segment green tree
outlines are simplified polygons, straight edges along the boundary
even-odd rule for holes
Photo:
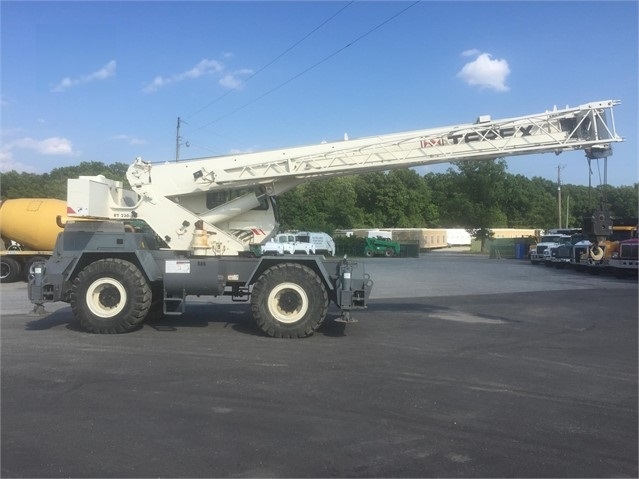
[[[397,170],[386,173],[377,172],[364,175],[358,177],[358,205],[364,210],[366,227],[424,227],[433,223],[437,216],[436,207],[432,204],[430,191],[426,182],[414,170]]]
[[[638,194],[639,188],[639,184],[636,183],[632,186],[623,186],[615,188],[608,185],[598,187],[597,189],[600,193],[602,198],[602,202],[607,205],[613,217],[622,218],[636,218],[638,214],[639,198]]]
[[[356,204],[356,177],[342,177],[318,181],[313,181],[300,185],[294,189],[281,195],[278,199],[281,225],[282,229],[332,231],[336,229],[342,229],[358,227],[362,222],[362,211]]]
[[[2,199],[28,197],[44,197],[43,192],[42,178],[41,175],[26,173],[19,173],[14,170],[4,173],[0,177],[0,195]]]
[[[432,226],[446,228],[465,228],[469,221],[468,214],[472,207],[471,203],[461,185],[461,174],[450,167],[446,173],[429,173],[424,176],[424,180],[428,185],[431,192],[432,201],[437,208],[438,214],[437,222]]]
[[[472,161],[454,163],[460,172],[460,180],[459,185],[469,200],[469,210],[467,214],[468,222],[467,227],[475,229],[488,229],[492,227],[503,227],[507,224],[506,216],[501,209],[502,199],[504,195],[506,175],[506,164],[504,160],[490,160],[488,161]]]
[[[497,227],[521,227],[549,229],[558,226],[557,183],[538,177],[528,179],[520,175],[509,175],[504,160],[457,162],[444,173],[429,173],[421,177],[412,169],[393,170],[387,173],[379,172],[307,182],[278,197],[281,224],[284,229],[310,229],[330,232],[336,229],[376,227],[435,227],[486,230]],[[67,179],[82,176],[103,175],[110,179],[124,182],[125,187],[129,187],[126,178],[127,164],[120,163],[83,162],[77,165],[52,169],[51,173],[37,174],[11,171],[0,174],[0,199],[33,197],[66,199]],[[583,216],[602,205],[607,205],[613,217],[638,217],[638,185],[616,187],[606,186],[592,187],[566,184],[562,186],[562,226],[580,227]]]
[[[116,163],[109,165],[99,162],[83,162],[78,165],[56,168],[50,172],[40,175],[36,174],[12,171],[0,175],[0,195],[1,199],[20,198],[45,198],[66,199],[67,183],[67,178],[76,178],[80,176],[88,176],[103,175],[107,178],[118,181],[123,181],[127,188],[126,174],[129,165],[122,163]]]
[[[465,212],[466,228],[472,232],[473,236],[481,241],[481,251],[485,249],[485,242],[491,235],[491,228],[507,226],[507,217],[502,209],[503,199],[507,191],[506,177],[507,177],[505,160],[489,160],[487,161],[478,161],[458,162],[453,165],[460,171],[457,180],[458,191],[463,192],[467,199],[466,203],[467,207]]]
[[[526,209],[525,219],[525,223],[528,228],[543,229],[548,229],[557,227],[558,223],[558,214],[556,194],[556,184],[546,179],[539,177],[534,177],[527,181],[526,192],[528,206],[521,205]]]

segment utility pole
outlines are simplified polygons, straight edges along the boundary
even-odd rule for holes
[[[180,138],[180,131],[181,119],[179,116],[177,119],[176,145],[176,149],[175,158],[176,164],[179,160],[179,156]]]
[[[562,213],[561,192],[561,185],[560,172],[563,167],[559,164],[557,167],[557,174],[558,182],[557,180],[558,185],[557,189],[558,193],[558,227],[561,228],[562,226]]]
[[[176,164],[179,160],[179,154],[180,146],[184,143],[187,147],[191,146],[189,142],[182,143],[182,138],[180,135],[180,128],[182,123],[187,123],[179,117],[177,118],[176,139],[176,149],[175,158]]]

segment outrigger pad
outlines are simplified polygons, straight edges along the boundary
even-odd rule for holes
[[[342,315],[334,320],[335,322],[344,323],[357,323],[358,321],[359,320],[353,318],[350,310],[344,310],[343,312],[342,310]]]

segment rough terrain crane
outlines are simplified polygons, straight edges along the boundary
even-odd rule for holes
[[[611,100],[496,121],[482,115],[473,123],[260,152],[152,164],[139,158],[126,171],[132,191],[123,188],[123,184],[100,176],[68,180],[67,205],[70,219],[58,239],[51,259],[36,266],[29,282],[29,298],[40,310],[45,302],[66,301],[85,330],[100,333],[120,333],[139,328],[151,310],[161,307],[163,314],[182,314],[188,295],[229,295],[235,300],[250,301],[254,321],[265,334],[278,337],[302,337],[312,334],[326,317],[330,301],[341,310],[340,320],[351,321],[351,310],[365,308],[373,282],[356,263],[310,255],[256,258],[249,250],[279,232],[275,197],[307,181],[339,176],[449,162],[495,159],[510,156],[584,150],[588,158],[605,158],[612,154],[612,142],[624,141],[615,131],[613,109],[620,101]],[[596,235],[605,235],[606,217],[595,221]]]

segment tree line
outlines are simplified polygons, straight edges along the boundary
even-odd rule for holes
[[[307,182],[277,198],[282,229],[326,231],[330,233],[337,229],[366,228],[454,228],[477,229],[500,228],[524,228],[547,229],[560,226],[557,183],[538,177],[529,178],[508,173],[505,160],[456,162],[444,173],[431,173],[421,176],[414,170],[406,169],[349,176]],[[126,183],[127,163],[117,163],[106,165],[100,162],[83,162],[78,165],[53,169],[50,173],[40,174],[9,172],[2,174],[0,180],[0,195],[2,199],[31,197],[66,199],[66,179],[86,175],[100,175]],[[617,218],[638,217],[639,184],[629,186],[612,187],[606,184],[591,188],[586,186],[561,184],[562,227],[580,227],[582,216],[603,205]]]
[[[454,163],[445,173],[429,173],[423,176],[409,169],[367,174],[306,183],[279,197],[281,221],[284,228],[289,229],[332,231],[336,229],[363,228],[460,228],[478,230],[493,228],[520,228],[547,229],[559,227],[559,203],[557,183],[538,177],[530,179],[522,175],[508,174],[505,160]],[[602,206],[607,207],[615,218],[636,218],[638,207],[638,183],[631,186],[614,187],[607,185],[593,187],[565,184],[561,185],[562,227],[580,227],[583,216]]]

